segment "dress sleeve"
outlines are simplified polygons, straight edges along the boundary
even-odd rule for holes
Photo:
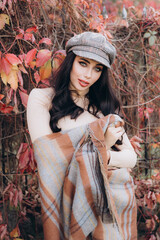
[[[33,142],[38,138],[48,134],[50,134],[53,132],[52,131],[49,124],[50,120],[50,116],[49,111],[51,107],[51,102],[54,94],[54,90],[51,88],[46,88],[42,89],[34,88],[29,95],[29,97],[27,105],[27,120],[29,132],[31,137],[31,141]]]
[[[137,159],[137,155],[134,150],[130,142],[126,133],[124,133],[123,138],[123,144],[121,145],[117,145],[117,146],[119,150],[118,152],[116,151],[109,150],[110,152],[110,161],[108,165],[111,166],[122,168],[132,168],[136,165]],[[116,116],[116,121],[115,123],[119,122],[117,121],[122,121],[122,120],[117,114]]]

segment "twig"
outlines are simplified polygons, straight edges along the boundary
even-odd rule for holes
[[[124,108],[130,108],[142,106],[151,102],[158,98],[160,98],[160,95],[159,95],[155,97],[154,98],[149,100],[149,101],[142,103],[134,105],[124,106],[121,107]]]

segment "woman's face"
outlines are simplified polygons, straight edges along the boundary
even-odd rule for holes
[[[70,75],[70,84],[69,88],[72,90],[76,90],[77,91],[79,95],[84,95],[88,92],[90,87],[100,78],[103,69],[103,65],[93,60],[86,58],[78,56],[76,56],[74,61],[73,64]]]

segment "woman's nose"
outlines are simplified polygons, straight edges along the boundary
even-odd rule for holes
[[[92,74],[92,70],[93,69],[90,68],[86,69],[85,73],[85,77],[89,79],[90,77],[91,79]]]

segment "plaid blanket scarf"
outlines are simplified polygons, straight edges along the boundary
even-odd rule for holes
[[[39,138],[33,142],[35,157],[38,165],[39,183],[41,198],[43,224],[45,240],[83,240],[87,239],[102,240],[130,240],[137,239],[136,214],[137,212],[133,181],[127,168],[111,169],[107,165],[109,157],[107,154],[104,138],[104,134],[108,126],[115,123],[123,126],[123,121],[116,115],[111,114],[89,124],[83,125],[77,128],[48,135]]]

